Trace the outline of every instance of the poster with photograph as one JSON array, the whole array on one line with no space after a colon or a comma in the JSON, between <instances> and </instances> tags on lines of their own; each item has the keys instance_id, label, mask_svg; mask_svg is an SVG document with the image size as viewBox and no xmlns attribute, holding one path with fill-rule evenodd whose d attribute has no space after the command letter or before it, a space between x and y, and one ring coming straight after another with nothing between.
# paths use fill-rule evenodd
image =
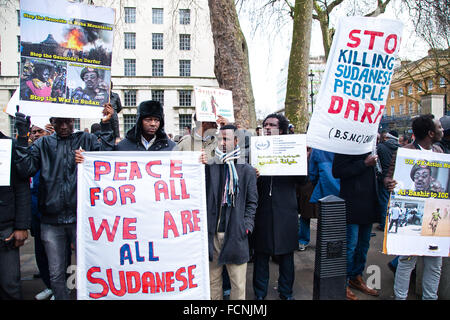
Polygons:
<instances>
[{"instance_id":1,"label":"poster with photograph","mask_svg":"<svg viewBox=\"0 0 450 320\"><path fill-rule=\"evenodd\" d=\"M424 151L399 148L396 160L394 178L398 183L391 195L389 210L386 222L384 252L388 254L406 255L449 256L450 234L450 200L449 196L450 186L450 155Z\"/></svg>"},{"instance_id":2,"label":"poster with photograph","mask_svg":"<svg viewBox=\"0 0 450 320\"><path fill-rule=\"evenodd\" d=\"M258 169L260 175L281 176L285 175L289 176L294 175L307 175L307 160L306 139L306 135L302 134L297 134L293 135L254 136L251 137L250 156L252 166Z\"/></svg>"},{"instance_id":3,"label":"poster with photograph","mask_svg":"<svg viewBox=\"0 0 450 320\"><path fill-rule=\"evenodd\" d=\"M20 9L21 19L20 49L21 53L20 76L20 112L32 116L48 116L71 117L76 113L78 118L100 118L103 104L109 101L113 39L113 31L115 15L114 9L92 6L77 2L41 0L22 0ZM10 114L16 110L6 110Z\"/></svg>"},{"instance_id":4,"label":"poster with photograph","mask_svg":"<svg viewBox=\"0 0 450 320\"><path fill-rule=\"evenodd\" d=\"M232 91L217 88L203 87L194 87L196 114L197 121L214 122L216 121L218 116L222 116L228 120L231 124L235 121L234 116L233 102L232 95Z\"/></svg>"}]
</instances>

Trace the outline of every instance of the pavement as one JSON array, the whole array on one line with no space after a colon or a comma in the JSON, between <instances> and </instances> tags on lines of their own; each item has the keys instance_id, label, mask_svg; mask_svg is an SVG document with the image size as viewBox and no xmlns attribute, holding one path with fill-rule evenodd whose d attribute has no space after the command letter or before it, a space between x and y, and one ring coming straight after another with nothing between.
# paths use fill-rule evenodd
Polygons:
<instances>
[{"instance_id":1,"label":"pavement","mask_svg":"<svg viewBox=\"0 0 450 320\"><path fill-rule=\"evenodd\" d=\"M393 300L393 289L394 275L386 264L394 257L382 254L383 236L383 232L376 229L376 224L374 224L373 231L374 235L371 239L371 241L366 268L363 278L367 280L369 285L379 290L380 295L377 297L369 296L356 290L352 290L360 300ZM311 242L305 251L296 251L294 254L295 269L296 273L293 291L295 300L313 300L313 285L315 261L315 249L317 225L317 219L311 219ZM34 296L46 288L40 278L34 276L39 273L36 264L34 254L34 239L30 236L21 250L21 272L23 296L25 300L34 300ZM278 265L271 261L270 264L270 276L267 300L279 300L277 289L278 269ZM253 264L249 262L247 273L247 300L255 299L252 287L252 282ZM413 300L419 299L415 293L415 281L411 281L408 299ZM71 295L73 299L76 299L76 293L74 289ZM72 261L75 262L75 254Z\"/></svg>"}]
</instances>

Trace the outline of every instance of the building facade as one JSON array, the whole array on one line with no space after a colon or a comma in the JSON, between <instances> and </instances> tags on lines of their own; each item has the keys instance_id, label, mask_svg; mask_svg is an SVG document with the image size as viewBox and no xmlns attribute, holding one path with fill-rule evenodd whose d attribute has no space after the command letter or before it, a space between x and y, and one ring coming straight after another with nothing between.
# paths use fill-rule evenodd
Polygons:
<instances>
[{"instance_id":1,"label":"building facade","mask_svg":"<svg viewBox=\"0 0 450 320\"><path fill-rule=\"evenodd\" d=\"M207 0L194 1L184 0L150 0L146 1L130 0L90 0L94 5L115 8L114 45L112 59L112 72L113 92L119 93L124 111L119 113L120 129L122 138L135 123L137 107L140 102L151 99L160 101L164 107L166 132L175 135L182 134L185 126L190 126L195 108L193 86L219 87L214 74L214 47L209 19L209 12ZM4 108L19 84L20 58L20 14L19 1L0 1L0 42L0 105ZM11 135L13 119L4 112L0 116L0 130ZM76 129L88 128L99 119L76 119Z\"/></svg>"},{"instance_id":2,"label":"building facade","mask_svg":"<svg viewBox=\"0 0 450 320\"><path fill-rule=\"evenodd\" d=\"M447 82L450 78L450 64L449 49L445 50L430 50L427 56L414 62L403 62L394 72L390 87L384 115L381 121L381 127L384 129L398 129L402 132L406 128L410 127L411 119L419 114L432 113L438 118L449 112L449 103L448 96L450 89ZM437 109L430 107L429 99L439 102L437 103L443 107Z\"/></svg>"}]
</instances>

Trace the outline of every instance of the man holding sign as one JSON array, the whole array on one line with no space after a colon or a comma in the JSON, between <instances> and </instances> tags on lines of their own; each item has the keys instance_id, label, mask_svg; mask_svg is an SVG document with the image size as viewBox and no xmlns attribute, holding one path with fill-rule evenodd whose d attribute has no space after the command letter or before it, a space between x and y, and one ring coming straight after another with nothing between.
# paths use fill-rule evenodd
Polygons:
<instances>
[{"instance_id":1,"label":"man holding sign","mask_svg":"<svg viewBox=\"0 0 450 320\"><path fill-rule=\"evenodd\" d=\"M42 199L40 208L42 215L41 236L48 256L51 286L54 293L55 299L69 299L69 294L66 285L65 277L66 265L66 239L70 239L75 245L76 233L77 179L77 170L74 151L81 148L88 151L113 150L114 142L110 122L114 111L110 104L105 104L103 111L104 117L101 122L102 130L99 138L95 135L81 131L74 133L74 118L51 118L56 134L42 137L35 142L32 146L28 148L28 133L30 124L29 117L25 118L24 114L17 112L16 116L15 125L18 131L18 136L16 152L16 163L19 174L25 178L34 176L40 169L40 192Z\"/></svg>"}]
</instances>

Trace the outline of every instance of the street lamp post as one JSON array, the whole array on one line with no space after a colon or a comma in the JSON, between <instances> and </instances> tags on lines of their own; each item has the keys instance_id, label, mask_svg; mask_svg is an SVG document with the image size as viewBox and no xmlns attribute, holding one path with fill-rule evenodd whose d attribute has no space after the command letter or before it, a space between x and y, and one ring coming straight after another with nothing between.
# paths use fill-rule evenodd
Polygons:
<instances>
[{"instance_id":1,"label":"street lamp post","mask_svg":"<svg viewBox=\"0 0 450 320\"><path fill-rule=\"evenodd\" d=\"M311 87L311 91L310 95L311 99L311 111L313 114L313 99L314 95L313 88L313 81L314 75L312 71L313 70L310 70L310 74L308 75L310 79Z\"/></svg>"}]
</instances>

